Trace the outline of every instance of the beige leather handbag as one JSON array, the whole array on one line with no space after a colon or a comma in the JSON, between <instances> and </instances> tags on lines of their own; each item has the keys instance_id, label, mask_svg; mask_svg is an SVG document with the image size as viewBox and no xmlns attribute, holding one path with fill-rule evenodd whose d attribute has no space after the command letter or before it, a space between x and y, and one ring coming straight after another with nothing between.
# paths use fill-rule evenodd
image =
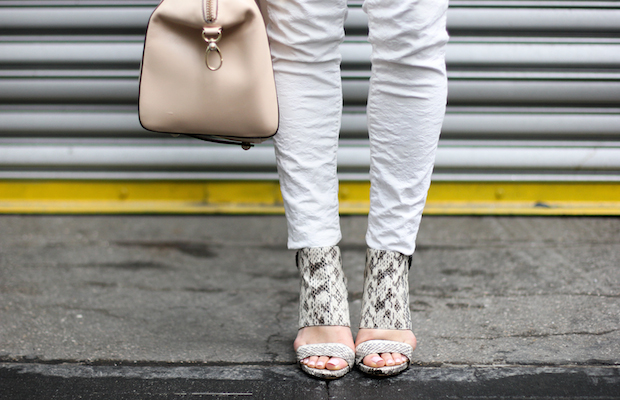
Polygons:
<instances>
[{"instance_id":1,"label":"beige leather handbag","mask_svg":"<svg viewBox=\"0 0 620 400\"><path fill-rule=\"evenodd\" d=\"M151 16L147 29L140 78L139 111L140 122L145 129L152 131L186 135L213 142L240 144L245 149L274 135L278 128L279 114L271 59L264 21L255 0L162 0Z\"/></svg>"}]
</instances>

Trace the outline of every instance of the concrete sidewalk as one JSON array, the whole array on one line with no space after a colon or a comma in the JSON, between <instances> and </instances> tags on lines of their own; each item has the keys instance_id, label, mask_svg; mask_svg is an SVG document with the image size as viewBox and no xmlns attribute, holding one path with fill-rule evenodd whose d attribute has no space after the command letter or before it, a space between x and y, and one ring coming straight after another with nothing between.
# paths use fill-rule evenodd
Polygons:
<instances>
[{"instance_id":1,"label":"concrete sidewalk","mask_svg":"<svg viewBox=\"0 0 620 400\"><path fill-rule=\"evenodd\" d=\"M375 398L379 395L401 398L439 398L443 397L482 398L620 398L620 218L424 217L410 276L411 307L415 332L419 340L413 368L396 379L374 380L355 372L341 380L327 383L306 377L295 367L292 343L296 333L298 282L293 252L286 249L286 224L283 216L1 216L0 225L0 399L77 398L141 398ZM352 322L356 327L360 311L366 218L343 216L343 258L349 282Z\"/></svg>"}]
</instances>

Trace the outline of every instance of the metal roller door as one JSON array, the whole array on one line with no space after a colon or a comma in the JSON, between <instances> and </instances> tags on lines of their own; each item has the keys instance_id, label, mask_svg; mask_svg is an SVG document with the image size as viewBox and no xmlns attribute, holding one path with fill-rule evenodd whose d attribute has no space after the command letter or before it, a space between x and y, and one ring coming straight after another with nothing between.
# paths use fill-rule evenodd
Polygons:
<instances>
[{"instance_id":1,"label":"metal roller door","mask_svg":"<svg viewBox=\"0 0 620 400\"><path fill-rule=\"evenodd\" d=\"M238 148L210 144L143 131L137 117L138 77L144 31L149 16L158 0L0 1L0 212L236 212L280 212L281 206L277 189L273 148L268 142L245 152ZM620 1L530 1L452 0L447 22L451 38L447 54L449 77L449 100L427 212L453 213L620 214ZM367 28L361 2L351 1L346 27L342 71L345 108L339 154L343 212L363 212L367 207L367 174L369 158L365 114L370 48L366 41Z\"/></svg>"}]
</instances>

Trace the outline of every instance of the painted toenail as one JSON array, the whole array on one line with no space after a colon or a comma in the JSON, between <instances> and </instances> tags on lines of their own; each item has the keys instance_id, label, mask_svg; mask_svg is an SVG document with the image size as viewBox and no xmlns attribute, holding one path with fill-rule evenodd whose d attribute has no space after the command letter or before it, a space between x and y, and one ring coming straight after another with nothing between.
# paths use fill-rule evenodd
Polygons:
<instances>
[{"instance_id":1,"label":"painted toenail","mask_svg":"<svg viewBox=\"0 0 620 400\"><path fill-rule=\"evenodd\" d=\"M377 356L373 357L372 356L371 361L372 363L376 364L382 360L384 360L381 357Z\"/></svg>"},{"instance_id":2,"label":"painted toenail","mask_svg":"<svg viewBox=\"0 0 620 400\"><path fill-rule=\"evenodd\" d=\"M318 368L323 367L324 363L320 361L318 363L317 361L316 367Z\"/></svg>"}]
</instances>

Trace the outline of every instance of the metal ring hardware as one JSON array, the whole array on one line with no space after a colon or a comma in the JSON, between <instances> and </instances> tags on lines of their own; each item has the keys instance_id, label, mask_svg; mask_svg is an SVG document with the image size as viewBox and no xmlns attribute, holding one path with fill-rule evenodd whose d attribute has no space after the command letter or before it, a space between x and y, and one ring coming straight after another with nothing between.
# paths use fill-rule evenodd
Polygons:
<instances>
[{"instance_id":1,"label":"metal ring hardware","mask_svg":"<svg viewBox=\"0 0 620 400\"><path fill-rule=\"evenodd\" d=\"M202 34L203 38L207 44L205 56L205 62L208 69L212 71L216 71L220 69L223 63L223 57L221 51L217 45L217 42L221 39L222 35L222 29L220 26L215 33L209 32L210 28L204 28ZM219 64L215 67L211 65L209 60L209 56L211 52L216 52L219 56Z\"/></svg>"}]
</instances>

